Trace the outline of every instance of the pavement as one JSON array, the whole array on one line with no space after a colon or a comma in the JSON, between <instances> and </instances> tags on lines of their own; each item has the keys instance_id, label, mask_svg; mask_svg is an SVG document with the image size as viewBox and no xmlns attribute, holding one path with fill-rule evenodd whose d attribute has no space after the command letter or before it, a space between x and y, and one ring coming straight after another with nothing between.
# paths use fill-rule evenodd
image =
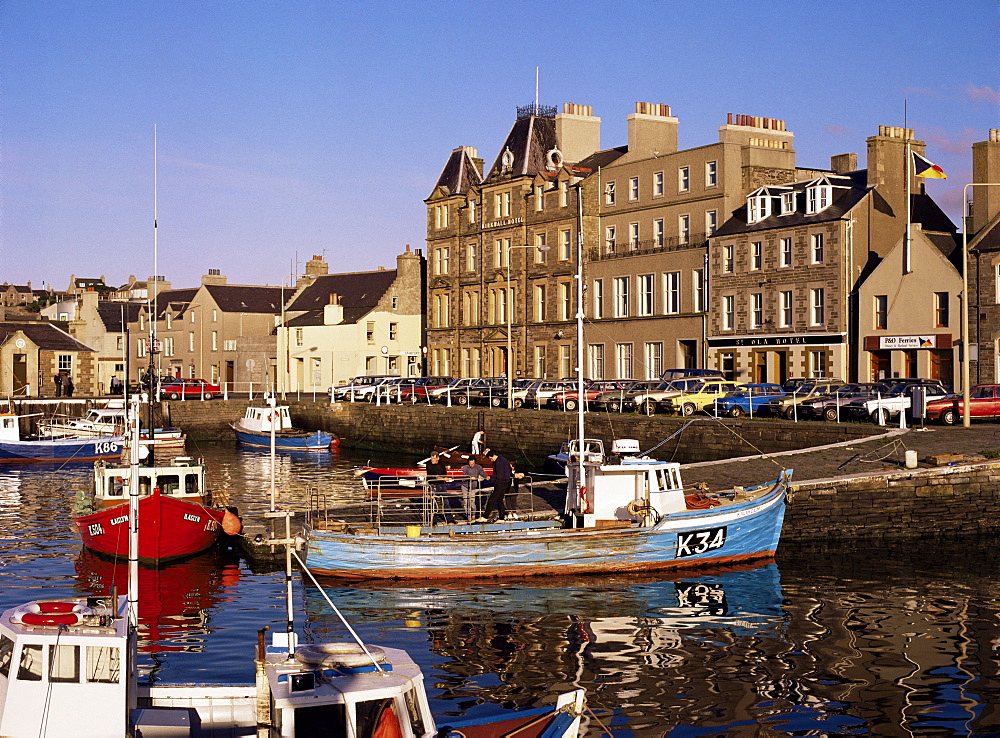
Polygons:
<instances>
[{"instance_id":1,"label":"pavement","mask_svg":"<svg viewBox=\"0 0 1000 738\"><path fill-rule=\"evenodd\" d=\"M793 469L793 483L877 475L905 468L906 450L915 450L919 469L940 466L932 462L931 457L949 456L956 461L969 461L1000 456L1000 423L988 422L973 423L972 427L931 425L884 431L867 439L861 439L802 450L687 464L682 466L685 485L705 483L711 491L741 486L752 486L776 478L782 469Z\"/></svg>"}]
</instances>

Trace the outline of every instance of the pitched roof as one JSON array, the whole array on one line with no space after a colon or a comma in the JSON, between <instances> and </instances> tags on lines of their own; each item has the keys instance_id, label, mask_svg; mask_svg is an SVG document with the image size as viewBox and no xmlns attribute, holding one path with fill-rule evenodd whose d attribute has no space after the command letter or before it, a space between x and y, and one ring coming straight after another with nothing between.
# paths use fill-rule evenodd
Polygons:
<instances>
[{"instance_id":1,"label":"pitched roof","mask_svg":"<svg viewBox=\"0 0 1000 738\"><path fill-rule=\"evenodd\" d=\"M29 321L27 322L0 322L0 344L4 343L15 333L20 331L41 349L57 351L82 351L93 352L93 349L74 338L66 332L48 322L40 321Z\"/></svg>"},{"instance_id":2,"label":"pitched roof","mask_svg":"<svg viewBox=\"0 0 1000 738\"><path fill-rule=\"evenodd\" d=\"M619 158L627 153L628 149L627 145L595 152L582 160L572 167L574 169L595 171L599 168L608 166Z\"/></svg>"},{"instance_id":3,"label":"pitched roof","mask_svg":"<svg viewBox=\"0 0 1000 738\"><path fill-rule=\"evenodd\" d=\"M221 310L225 312L233 312L279 314L282 308L282 297L288 298L294 292L294 288L288 288L261 286L233 285L220 285L210 284L204 286Z\"/></svg>"},{"instance_id":4,"label":"pitched roof","mask_svg":"<svg viewBox=\"0 0 1000 738\"><path fill-rule=\"evenodd\" d=\"M453 150L434 188L442 187L448 191L449 195L464 194L482 182L482 175L477 165L470 154L467 147L462 146Z\"/></svg>"},{"instance_id":5,"label":"pitched roof","mask_svg":"<svg viewBox=\"0 0 1000 738\"><path fill-rule=\"evenodd\" d=\"M156 293L156 316L158 320L163 318L167 307L173 304L179 304L185 307L194 297L197 292L197 288L184 288L186 289L168 290Z\"/></svg>"},{"instance_id":6,"label":"pitched roof","mask_svg":"<svg viewBox=\"0 0 1000 738\"><path fill-rule=\"evenodd\" d=\"M99 301L97 305L98 314L107 332L117 333L126 331L122 321L123 312L126 323L137 321L143 304L136 302L125 302Z\"/></svg>"},{"instance_id":7,"label":"pitched roof","mask_svg":"<svg viewBox=\"0 0 1000 738\"><path fill-rule=\"evenodd\" d=\"M983 251L983 252L1000 250L1000 216L994 222L975 235L976 242L974 248L975 251Z\"/></svg>"},{"instance_id":8,"label":"pitched roof","mask_svg":"<svg viewBox=\"0 0 1000 738\"><path fill-rule=\"evenodd\" d=\"M330 303L330 294L338 295L340 304L344 310L344 323L353 323L374 309L396 279L397 270L377 270L379 271L327 275L318 277L296 297L287 309L293 312L323 311L324 306ZM322 324L322 314L319 323L299 323L303 325Z\"/></svg>"},{"instance_id":9,"label":"pitched roof","mask_svg":"<svg viewBox=\"0 0 1000 738\"><path fill-rule=\"evenodd\" d=\"M503 145L486 178L486 180L502 176L511 176L534 175L547 170L547 158L548 152L557 148L557 141L554 117L528 115L515 121ZM509 150L510 168L504 166L504 160Z\"/></svg>"}]
</instances>

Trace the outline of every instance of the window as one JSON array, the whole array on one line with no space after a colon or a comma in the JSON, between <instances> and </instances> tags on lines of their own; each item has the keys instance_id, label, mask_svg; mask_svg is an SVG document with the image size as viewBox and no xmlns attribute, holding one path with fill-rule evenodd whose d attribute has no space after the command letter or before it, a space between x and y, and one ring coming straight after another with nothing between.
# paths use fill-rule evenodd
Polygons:
<instances>
[{"instance_id":1,"label":"window","mask_svg":"<svg viewBox=\"0 0 1000 738\"><path fill-rule=\"evenodd\" d=\"M174 337L169 336L163 339L164 351L164 355L169 357L175 355L174 344ZM235 339L231 342L233 345L231 350L236 350L236 341Z\"/></svg>"},{"instance_id":2,"label":"window","mask_svg":"<svg viewBox=\"0 0 1000 738\"><path fill-rule=\"evenodd\" d=\"M718 225L718 216L716 210L706 211L705 218L705 230L708 235L712 235L716 232Z\"/></svg>"},{"instance_id":3,"label":"window","mask_svg":"<svg viewBox=\"0 0 1000 738\"><path fill-rule=\"evenodd\" d=\"M632 250L638 250L639 246L639 238L640 232L639 227L639 223L635 222L629 224L629 248Z\"/></svg>"},{"instance_id":4,"label":"window","mask_svg":"<svg viewBox=\"0 0 1000 738\"><path fill-rule=\"evenodd\" d=\"M813 378L824 378L829 376L828 371L828 357L826 351L818 350L816 351L810 351L809 355L810 361L810 376Z\"/></svg>"},{"instance_id":5,"label":"window","mask_svg":"<svg viewBox=\"0 0 1000 738\"><path fill-rule=\"evenodd\" d=\"M223 347L224 351L237 351L237 339L226 339L223 343ZM173 355L172 348L172 343L171 345L171 351L168 355Z\"/></svg>"},{"instance_id":6,"label":"window","mask_svg":"<svg viewBox=\"0 0 1000 738\"><path fill-rule=\"evenodd\" d=\"M823 263L824 257L824 239L823 234L811 234L811 255L812 263L816 264Z\"/></svg>"},{"instance_id":7,"label":"window","mask_svg":"<svg viewBox=\"0 0 1000 738\"><path fill-rule=\"evenodd\" d=\"M435 224L435 228L438 229L446 228L448 226L449 210L447 205L438 205L434 207Z\"/></svg>"},{"instance_id":8,"label":"window","mask_svg":"<svg viewBox=\"0 0 1000 738\"><path fill-rule=\"evenodd\" d=\"M781 214L783 215L793 213L795 212L795 206L796 192L784 192L781 197Z\"/></svg>"},{"instance_id":9,"label":"window","mask_svg":"<svg viewBox=\"0 0 1000 738\"><path fill-rule=\"evenodd\" d=\"M689 242L690 234L690 216L685 214L678 217L678 228L679 244L686 244Z\"/></svg>"},{"instance_id":10,"label":"window","mask_svg":"<svg viewBox=\"0 0 1000 738\"><path fill-rule=\"evenodd\" d=\"M816 288L811 290L811 325L818 326L825 324L825 292L823 288Z\"/></svg>"},{"instance_id":11,"label":"window","mask_svg":"<svg viewBox=\"0 0 1000 738\"><path fill-rule=\"evenodd\" d=\"M479 314L479 293L475 291L468 291L463 294L463 323L467 325L477 325Z\"/></svg>"},{"instance_id":12,"label":"window","mask_svg":"<svg viewBox=\"0 0 1000 738\"><path fill-rule=\"evenodd\" d=\"M630 313L629 276L617 277L614 280L615 317L629 317Z\"/></svg>"},{"instance_id":13,"label":"window","mask_svg":"<svg viewBox=\"0 0 1000 738\"><path fill-rule=\"evenodd\" d=\"M793 318L793 295L792 291L782 291L780 294L780 327L787 328L792 326Z\"/></svg>"},{"instance_id":14,"label":"window","mask_svg":"<svg viewBox=\"0 0 1000 738\"><path fill-rule=\"evenodd\" d=\"M191 323L195 323L195 312L193 309L189 314L189 318Z\"/></svg>"},{"instance_id":15,"label":"window","mask_svg":"<svg viewBox=\"0 0 1000 738\"><path fill-rule=\"evenodd\" d=\"M534 360L533 364L534 370L533 376L543 378L546 376L546 363L545 346L534 346Z\"/></svg>"},{"instance_id":16,"label":"window","mask_svg":"<svg viewBox=\"0 0 1000 738\"><path fill-rule=\"evenodd\" d=\"M211 331L211 350L216 351L218 350L218 331ZM299 342L301 339L301 329L296 329L297 345L302 346Z\"/></svg>"},{"instance_id":17,"label":"window","mask_svg":"<svg viewBox=\"0 0 1000 738\"><path fill-rule=\"evenodd\" d=\"M389 325L389 340L394 341L398 340L398 323L390 322Z\"/></svg>"},{"instance_id":18,"label":"window","mask_svg":"<svg viewBox=\"0 0 1000 738\"><path fill-rule=\"evenodd\" d=\"M593 318L598 319L603 318L604 308L604 302L603 279L596 279L593 283Z\"/></svg>"},{"instance_id":19,"label":"window","mask_svg":"<svg viewBox=\"0 0 1000 738\"><path fill-rule=\"evenodd\" d=\"M722 300L723 304L723 330L733 330L735 326L735 296L731 295L725 295Z\"/></svg>"},{"instance_id":20,"label":"window","mask_svg":"<svg viewBox=\"0 0 1000 738\"><path fill-rule=\"evenodd\" d=\"M537 233L535 236L535 248L533 251L535 264L544 264L547 258L546 233Z\"/></svg>"},{"instance_id":21,"label":"window","mask_svg":"<svg viewBox=\"0 0 1000 738\"><path fill-rule=\"evenodd\" d=\"M631 177L629 181L629 201L635 201L639 199L639 177Z\"/></svg>"},{"instance_id":22,"label":"window","mask_svg":"<svg viewBox=\"0 0 1000 738\"><path fill-rule=\"evenodd\" d=\"M807 188L807 203L806 214L813 214L817 213L829 206L831 198L831 193L832 187L828 185L818 185Z\"/></svg>"},{"instance_id":23,"label":"window","mask_svg":"<svg viewBox=\"0 0 1000 738\"><path fill-rule=\"evenodd\" d=\"M450 248L446 246L435 249L435 273L440 275L443 274L448 274L450 269Z\"/></svg>"},{"instance_id":24,"label":"window","mask_svg":"<svg viewBox=\"0 0 1000 738\"><path fill-rule=\"evenodd\" d=\"M734 273L734 247L731 243L723 246L723 272L728 273Z\"/></svg>"},{"instance_id":25,"label":"window","mask_svg":"<svg viewBox=\"0 0 1000 738\"><path fill-rule=\"evenodd\" d=\"M748 223L755 223L768 217L771 213L771 198L763 194L748 198Z\"/></svg>"},{"instance_id":26,"label":"window","mask_svg":"<svg viewBox=\"0 0 1000 738\"><path fill-rule=\"evenodd\" d=\"M665 314L676 314L680 312L680 272L668 272L663 275L664 283L663 287L664 291L664 304L663 308Z\"/></svg>"},{"instance_id":27,"label":"window","mask_svg":"<svg viewBox=\"0 0 1000 738\"><path fill-rule=\"evenodd\" d=\"M780 240L780 267L792 267L792 238L787 237Z\"/></svg>"},{"instance_id":28,"label":"window","mask_svg":"<svg viewBox=\"0 0 1000 738\"><path fill-rule=\"evenodd\" d=\"M560 251L559 256L560 260L567 261L572 260L572 238L570 230L567 229L560 231Z\"/></svg>"},{"instance_id":29,"label":"window","mask_svg":"<svg viewBox=\"0 0 1000 738\"><path fill-rule=\"evenodd\" d=\"M192 330L189 334L189 342L188 351L190 352L194 352L194 341L195 335Z\"/></svg>"},{"instance_id":30,"label":"window","mask_svg":"<svg viewBox=\"0 0 1000 738\"><path fill-rule=\"evenodd\" d=\"M559 207L566 207L568 204L568 183L565 181L561 181L559 184Z\"/></svg>"},{"instance_id":31,"label":"window","mask_svg":"<svg viewBox=\"0 0 1000 738\"><path fill-rule=\"evenodd\" d=\"M888 295L874 295L874 329L887 329Z\"/></svg>"},{"instance_id":32,"label":"window","mask_svg":"<svg viewBox=\"0 0 1000 738\"><path fill-rule=\"evenodd\" d=\"M705 163L705 187L709 188L717 186L717 161L710 161Z\"/></svg>"},{"instance_id":33,"label":"window","mask_svg":"<svg viewBox=\"0 0 1000 738\"><path fill-rule=\"evenodd\" d=\"M571 284L567 282L559 284L559 320L569 320L573 318L572 301L572 293Z\"/></svg>"},{"instance_id":34,"label":"window","mask_svg":"<svg viewBox=\"0 0 1000 738\"><path fill-rule=\"evenodd\" d=\"M86 678L87 682L108 683L118 683L120 678L120 652L117 647L105 646L86 646Z\"/></svg>"},{"instance_id":35,"label":"window","mask_svg":"<svg viewBox=\"0 0 1000 738\"><path fill-rule=\"evenodd\" d=\"M654 197L660 197L664 195L664 173L661 171L654 173L653 178L652 190Z\"/></svg>"},{"instance_id":36,"label":"window","mask_svg":"<svg viewBox=\"0 0 1000 738\"><path fill-rule=\"evenodd\" d=\"M372 320L366 323L366 339L368 344L374 344L375 340L375 324ZM440 305L440 296L437 296L436 299L438 305Z\"/></svg>"},{"instance_id":37,"label":"window","mask_svg":"<svg viewBox=\"0 0 1000 738\"><path fill-rule=\"evenodd\" d=\"M692 271L692 286L693 306L695 311L700 312L706 311L707 307L706 303L705 276L705 269L696 269Z\"/></svg>"},{"instance_id":38,"label":"window","mask_svg":"<svg viewBox=\"0 0 1000 738\"><path fill-rule=\"evenodd\" d=\"M949 292L937 292L934 294L935 308L935 318L937 327L948 327L950 318L949 313Z\"/></svg>"},{"instance_id":39,"label":"window","mask_svg":"<svg viewBox=\"0 0 1000 738\"><path fill-rule=\"evenodd\" d=\"M466 254L466 261L467 271L472 272L476 272L478 268L478 247L475 242L471 242L467 245Z\"/></svg>"},{"instance_id":40,"label":"window","mask_svg":"<svg viewBox=\"0 0 1000 738\"><path fill-rule=\"evenodd\" d=\"M494 242L494 264L495 268L505 268L509 257L510 243L510 238L506 239L496 239Z\"/></svg>"},{"instance_id":41,"label":"window","mask_svg":"<svg viewBox=\"0 0 1000 738\"><path fill-rule=\"evenodd\" d=\"M144 339L137 339L137 356L141 358L145 356L145 350L146 348Z\"/></svg>"},{"instance_id":42,"label":"window","mask_svg":"<svg viewBox=\"0 0 1000 738\"><path fill-rule=\"evenodd\" d=\"M57 362L58 370L60 371L71 372L72 368L72 354L62 354L58 355Z\"/></svg>"},{"instance_id":43,"label":"window","mask_svg":"<svg viewBox=\"0 0 1000 738\"><path fill-rule=\"evenodd\" d=\"M17 680L34 681L42 681L42 659L43 649L42 645L24 644L21 649L20 661L17 676Z\"/></svg>"},{"instance_id":44,"label":"window","mask_svg":"<svg viewBox=\"0 0 1000 738\"><path fill-rule=\"evenodd\" d=\"M594 379L603 379L605 367L604 344L589 344L588 351L589 374Z\"/></svg>"},{"instance_id":45,"label":"window","mask_svg":"<svg viewBox=\"0 0 1000 738\"><path fill-rule=\"evenodd\" d=\"M545 318L545 285L539 284L534 286L534 317L536 322L544 322Z\"/></svg>"},{"instance_id":46,"label":"window","mask_svg":"<svg viewBox=\"0 0 1000 738\"><path fill-rule=\"evenodd\" d=\"M476 212L477 204L475 200L468 200L468 223L476 223Z\"/></svg>"},{"instance_id":47,"label":"window","mask_svg":"<svg viewBox=\"0 0 1000 738\"><path fill-rule=\"evenodd\" d=\"M750 270L761 270L763 265L763 246L762 242L753 242L751 245L751 251Z\"/></svg>"},{"instance_id":48,"label":"window","mask_svg":"<svg viewBox=\"0 0 1000 738\"><path fill-rule=\"evenodd\" d=\"M664 245L664 219L655 219L653 222L653 239L655 247L660 248Z\"/></svg>"},{"instance_id":49,"label":"window","mask_svg":"<svg viewBox=\"0 0 1000 738\"><path fill-rule=\"evenodd\" d=\"M650 380L654 380L659 378L663 371L662 359L663 351L663 346L662 342L647 342L645 345L645 379Z\"/></svg>"},{"instance_id":50,"label":"window","mask_svg":"<svg viewBox=\"0 0 1000 738\"><path fill-rule=\"evenodd\" d=\"M542 211L544 207L544 190L541 185L536 185L534 190L535 211Z\"/></svg>"},{"instance_id":51,"label":"window","mask_svg":"<svg viewBox=\"0 0 1000 738\"><path fill-rule=\"evenodd\" d=\"M642 274L637 277L638 283L638 302L637 311L639 316L648 316L653 314L654 310L654 274Z\"/></svg>"},{"instance_id":52,"label":"window","mask_svg":"<svg viewBox=\"0 0 1000 738\"><path fill-rule=\"evenodd\" d=\"M215 309L213 309L212 314L212 318L213 322L217 322L218 311Z\"/></svg>"},{"instance_id":53,"label":"window","mask_svg":"<svg viewBox=\"0 0 1000 738\"><path fill-rule=\"evenodd\" d=\"M9 678L10 666L13 656L15 646L14 641L5 635L0 635L0 674Z\"/></svg>"},{"instance_id":54,"label":"window","mask_svg":"<svg viewBox=\"0 0 1000 738\"><path fill-rule=\"evenodd\" d=\"M606 243L606 253L610 254L615 252L615 248L616 230L615 226L607 226L606 229L605 239Z\"/></svg>"},{"instance_id":55,"label":"window","mask_svg":"<svg viewBox=\"0 0 1000 738\"><path fill-rule=\"evenodd\" d=\"M510 217L511 211L511 191L496 193L494 197L494 214L496 219Z\"/></svg>"},{"instance_id":56,"label":"window","mask_svg":"<svg viewBox=\"0 0 1000 738\"><path fill-rule=\"evenodd\" d=\"M559 347L559 362L560 376L567 377L571 375L573 371L572 346L567 344L561 344Z\"/></svg>"},{"instance_id":57,"label":"window","mask_svg":"<svg viewBox=\"0 0 1000 738\"><path fill-rule=\"evenodd\" d=\"M690 177L689 166L678 167L678 192L687 192L690 188Z\"/></svg>"},{"instance_id":58,"label":"window","mask_svg":"<svg viewBox=\"0 0 1000 738\"><path fill-rule=\"evenodd\" d=\"M631 343L620 343L616 345L617 363L617 372L618 378L633 378L633 347Z\"/></svg>"},{"instance_id":59,"label":"window","mask_svg":"<svg viewBox=\"0 0 1000 738\"><path fill-rule=\"evenodd\" d=\"M436 296L436 327L447 327L449 324L450 295L444 294ZM370 342L374 344L374 336Z\"/></svg>"},{"instance_id":60,"label":"window","mask_svg":"<svg viewBox=\"0 0 1000 738\"><path fill-rule=\"evenodd\" d=\"M764 318L763 317L763 293L751 293L751 328L759 329L763 327Z\"/></svg>"},{"instance_id":61,"label":"window","mask_svg":"<svg viewBox=\"0 0 1000 738\"><path fill-rule=\"evenodd\" d=\"M611 181L606 184L604 192L606 205L615 205L615 181Z\"/></svg>"},{"instance_id":62,"label":"window","mask_svg":"<svg viewBox=\"0 0 1000 738\"><path fill-rule=\"evenodd\" d=\"M506 323L507 319L507 306L508 290L504 288L493 289L491 295L493 298L493 306L494 324Z\"/></svg>"},{"instance_id":63,"label":"window","mask_svg":"<svg viewBox=\"0 0 1000 738\"><path fill-rule=\"evenodd\" d=\"M165 314L166 326L168 330L172 328L172 314L168 312Z\"/></svg>"}]
</instances>

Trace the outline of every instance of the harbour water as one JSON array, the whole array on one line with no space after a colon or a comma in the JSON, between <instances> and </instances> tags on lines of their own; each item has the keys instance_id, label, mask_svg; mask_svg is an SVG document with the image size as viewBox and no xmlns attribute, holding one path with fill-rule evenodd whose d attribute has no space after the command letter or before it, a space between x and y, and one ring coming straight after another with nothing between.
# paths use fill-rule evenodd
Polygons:
<instances>
[{"instance_id":1,"label":"harbour water","mask_svg":"<svg viewBox=\"0 0 1000 738\"><path fill-rule=\"evenodd\" d=\"M594 714L587 720L587 735L641 736L792 735L1000 735L999 585L994 541L964 541L891 547L862 544L838 550L783 546L777 561L753 567L670 576L603 576L517 581L345 583L324 580L323 588L367 641L406 648L424 668L435 713L472 715L547 702L556 691L585 686ZM166 682L252 682L252 648L259 628L285 629L283 574L256 570L230 553L212 553L181 564L141 574L141 669L148 679ZM111 581L124 582L125 568L83 553L70 515L76 491L91 483L89 466L27 465L0 467L0 609L35 598L104 591ZM352 470L369 459L345 452L277 456L276 503L304 510L311 489L321 489L339 502L363 499ZM208 462L212 487L225 490L242 513L260 513L269 506L270 454L212 445L188 449ZM346 639L346 633L316 588L295 578L296 624L305 639Z\"/></svg>"}]
</instances>

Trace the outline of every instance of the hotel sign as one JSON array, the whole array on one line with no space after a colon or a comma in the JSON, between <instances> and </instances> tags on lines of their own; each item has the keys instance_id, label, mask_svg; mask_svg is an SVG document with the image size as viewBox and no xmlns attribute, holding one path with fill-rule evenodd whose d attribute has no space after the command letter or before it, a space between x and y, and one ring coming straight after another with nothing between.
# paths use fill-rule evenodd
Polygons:
<instances>
[{"instance_id":1,"label":"hotel sign","mask_svg":"<svg viewBox=\"0 0 1000 738\"><path fill-rule=\"evenodd\" d=\"M735 347L764 347L843 344L846 337L842 334L800 334L796 335L746 336L707 339L709 346L714 348Z\"/></svg>"},{"instance_id":2,"label":"hotel sign","mask_svg":"<svg viewBox=\"0 0 1000 738\"><path fill-rule=\"evenodd\" d=\"M490 221L483 224L483 229L489 229L519 225L522 225L524 221L522 217L511 217L498 220Z\"/></svg>"},{"instance_id":3,"label":"hotel sign","mask_svg":"<svg viewBox=\"0 0 1000 738\"><path fill-rule=\"evenodd\" d=\"M914 336L879 336L879 349L932 349L937 347L937 335L931 334L932 335Z\"/></svg>"}]
</instances>

